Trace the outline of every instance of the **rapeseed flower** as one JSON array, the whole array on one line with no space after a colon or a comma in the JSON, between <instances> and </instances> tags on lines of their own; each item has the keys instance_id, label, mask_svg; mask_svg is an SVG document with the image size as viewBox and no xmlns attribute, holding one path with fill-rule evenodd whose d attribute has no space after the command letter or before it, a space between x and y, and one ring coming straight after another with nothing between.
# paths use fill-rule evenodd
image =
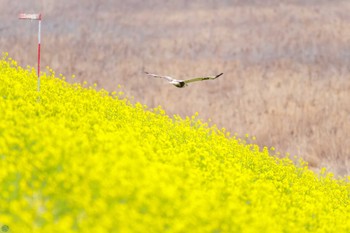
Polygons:
<instances>
[{"instance_id":1,"label":"rapeseed flower","mask_svg":"<svg viewBox=\"0 0 350 233\"><path fill-rule=\"evenodd\" d=\"M63 75L56 77L54 71L49 68L49 74L41 73L41 92L36 92L36 73L32 67L22 68L5 53L0 63L0 181L1 185L0 200L0 226L8 226L11 232L202 232L350 232L350 187L347 179L334 179L333 174L324 170L318 175L308 169L306 163L301 161L296 165L288 158L277 158L269 153L276 153L274 148L261 148L254 144L249 144L235 136L231 137L224 129L220 130L198 120L198 113L184 119L179 116L169 117L161 107L151 109L140 103L132 105L121 89L111 93L81 84L70 84L63 80Z\"/></svg>"}]
</instances>

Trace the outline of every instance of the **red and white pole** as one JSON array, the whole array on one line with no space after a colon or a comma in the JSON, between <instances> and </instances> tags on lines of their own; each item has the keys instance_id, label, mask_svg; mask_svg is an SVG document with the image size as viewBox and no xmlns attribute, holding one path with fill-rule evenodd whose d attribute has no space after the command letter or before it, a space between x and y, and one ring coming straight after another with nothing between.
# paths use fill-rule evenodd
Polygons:
<instances>
[{"instance_id":1,"label":"red and white pole","mask_svg":"<svg viewBox=\"0 0 350 233\"><path fill-rule=\"evenodd\" d=\"M38 83L38 93L40 90L40 53L41 35L41 21L42 17L40 13L38 14L30 14L22 13L18 15L19 19L25 19L34 20L38 20L38 44L37 57L37 61L38 69L37 67Z\"/></svg>"}]
</instances>

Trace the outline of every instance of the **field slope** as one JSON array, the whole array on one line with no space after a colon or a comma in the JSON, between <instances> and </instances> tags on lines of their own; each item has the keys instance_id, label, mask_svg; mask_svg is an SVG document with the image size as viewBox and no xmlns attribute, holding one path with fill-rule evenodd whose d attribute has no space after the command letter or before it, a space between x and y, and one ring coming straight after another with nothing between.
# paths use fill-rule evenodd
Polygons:
<instances>
[{"instance_id":1,"label":"field slope","mask_svg":"<svg viewBox=\"0 0 350 233\"><path fill-rule=\"evenodd\" d=\"M317 176L302 163L297 166L288 159L276 159L268 149L246 143L200 121L195 116L184 119L177 117L169 118L161 108L149 109L140 104L132 105L118 93L109 93L105 91L66 82L63 76L56 77L53 71L42 75L40 95L36 90L36 74L32 68L22 68L5 56L0 62L0 180L1 184L0 201L0 227L9 226L9 232L203 232L217 233L222 232L350 232L350 187L346 180L334 179L331 173L323 172Z\"/></svg>"}]
</instances>

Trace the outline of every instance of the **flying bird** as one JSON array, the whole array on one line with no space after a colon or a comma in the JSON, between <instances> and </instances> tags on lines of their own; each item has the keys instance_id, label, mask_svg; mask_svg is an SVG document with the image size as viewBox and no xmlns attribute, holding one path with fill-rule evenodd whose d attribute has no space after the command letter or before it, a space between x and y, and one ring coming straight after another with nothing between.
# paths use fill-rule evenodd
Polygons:
<instances>
[{"instance_id":1,"label":"flying bird","mask_svg":"<svg viewBox=\"0 0 350 233\"><path fill-rule=\"evenodd\" d=\"M188 83L207 80L212 80L217 78L224 74L222 73L221 73L215 76L213 76L199 77L185 80L181 80L175 79L169 76L162 76L145 72L148 76L156 78L161 78L166 79L169 83L174 85L175 86L179 88L183 88L188 85Z\"/></svg>"}]
</instances>

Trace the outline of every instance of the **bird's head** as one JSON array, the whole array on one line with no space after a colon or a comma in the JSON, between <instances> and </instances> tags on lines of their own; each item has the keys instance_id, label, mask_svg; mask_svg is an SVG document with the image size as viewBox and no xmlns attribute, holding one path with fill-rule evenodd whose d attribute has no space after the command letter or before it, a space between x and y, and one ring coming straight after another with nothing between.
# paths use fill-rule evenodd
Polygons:
<instances>
[{"instance_id":1,"label":"bird's head","mask_svg":"<svg viewBox=\"0 0 350 233\"><path fill-rule=\"evenodd\" d=\"M175 86L179 88L182 88L188 85L183 81L177 81L173 80L175 81L169 82L171 83Z\"/></svg>"}]
</instances>

